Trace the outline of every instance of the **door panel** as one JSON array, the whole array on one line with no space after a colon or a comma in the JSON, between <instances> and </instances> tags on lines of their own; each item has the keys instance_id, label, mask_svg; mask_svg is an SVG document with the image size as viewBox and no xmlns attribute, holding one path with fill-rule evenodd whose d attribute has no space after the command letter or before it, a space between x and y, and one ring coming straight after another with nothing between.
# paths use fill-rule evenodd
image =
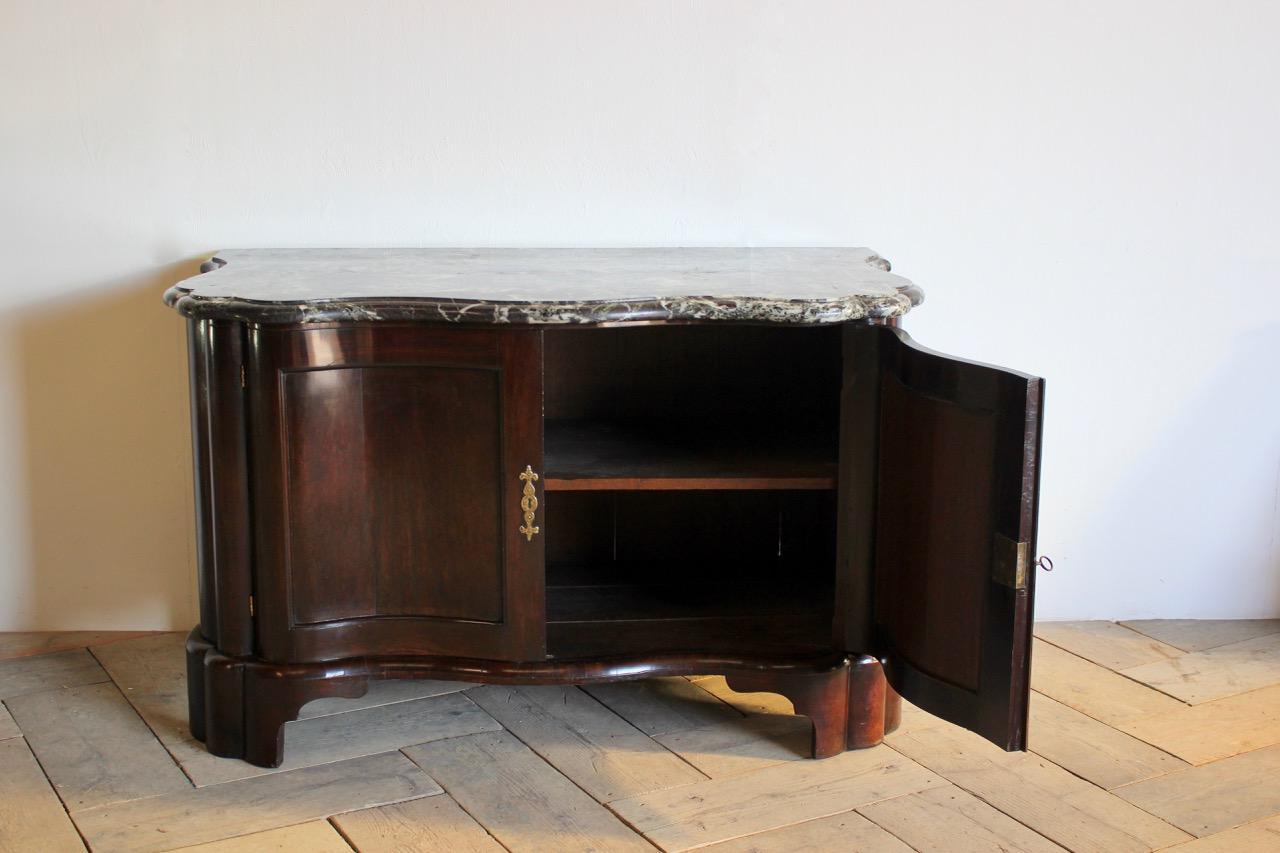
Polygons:
<instances>
[{"instance_id":1,"label":"door panel","mask_svg":"<svg viewBox=\"0 0 1280 853\"><path fill-rule=\"evenodd\" d=\"M286 531L288 608L291 623L313 623L376 615L375 589L366 576L368 556L373 553L365 446L362 370L356 367L280 373L282 419L284 425L282 457L286 472L285 496L289 513ZM273 604L269 592L263 603Z\"/></svg>"},{"instance_id":2,"label":"door panel","mask_svg":"<svg viewBox=\"0 0 1280 853\"><path fill-rule=\"evenodd\" d=\"M1033 581L1025 559L1034 552L1042 380L1020 373L952 358L919 347L900 329L865 327L850 330L851 335L873 335L845 352L873 350L877 381L871 392L863 374L862 396L845 400L852 407L873 393L878 442L874 452L860 458L875 460L875 517L863 530L872 542L865 586L871 596L869 635L874 648L886 659L890 680L903 697L933 713L979 733L1007 749L1024 749L1028 695ZM1017 580L1014 565L1021 554L1024 581Z\"/></svg>"},{"instance_id":3,"label":"door panel","mask_svg":"<svg viewBox=\"0 0 1280 853\"><path fill-rule=\"evenodd\" d=\"M519 660L544 658L542 541L519 537L521 470L541 465L540 337L536 331L450 330L417 325L260 331L254 332L249 386L257 471L258 621L263 655L280 661L325 660L364 654L422 653Z\"/></svg>"}]
</instances>

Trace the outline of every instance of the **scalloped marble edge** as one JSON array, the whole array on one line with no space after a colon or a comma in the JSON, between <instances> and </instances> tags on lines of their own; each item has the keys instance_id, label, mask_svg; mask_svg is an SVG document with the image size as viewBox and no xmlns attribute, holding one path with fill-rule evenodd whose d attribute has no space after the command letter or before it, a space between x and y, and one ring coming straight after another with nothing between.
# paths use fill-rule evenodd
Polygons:
<instances>
[{"instance_id":1,"label":"scalloped marble edge","mask_svg":"<svg viewBox=\"0 0 1280 853\"><path fill-rule=\"evenodd\" d=\"M694 295L646 298L621 301L522 301L474 300L443 297L402 297L261 301L232 297L195 295L185 281L170 287L164 294L165 303L187 318L235 320L261 324L307 324L339 322L408 321L493 324L584 325L612 323L678 321L729 321L804 324L833 324L866 319L900 317L924 301L923 290L913 283L904 284L892 295L851 295L832 299L711 296ZM873 253L864 260L867 264L889 272L890 262Z\"/></svg>"}]
</instances>

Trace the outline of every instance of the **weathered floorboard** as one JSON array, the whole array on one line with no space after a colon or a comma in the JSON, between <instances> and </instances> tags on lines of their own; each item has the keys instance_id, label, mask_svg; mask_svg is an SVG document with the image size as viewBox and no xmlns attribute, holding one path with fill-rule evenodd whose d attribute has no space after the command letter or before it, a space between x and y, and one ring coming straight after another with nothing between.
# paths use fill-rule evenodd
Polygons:
<instances>
[{"instance_id":1,"label":"weathered floorboard","mask_svg":"<svg viewBox=\"0 0 1280 853\"><path fill-rule=\"evenodd\" d=\"M27 853L60 853L86 850L79 836L24 740L15 738L0 742L0 850Z\"/></svg>"},{"instance_id":2,"label":"weathered floorboard","mask_svg":"<svg viewBox=\"0 0 1280 853\"><path fill-rule=\"evenodd\" d=\"M1109 621L1084 621L1080 622L1044 622L1035 624L1035 636L1078 656L1113 670L1174 658L1185 654L1183 650Z\"/></svg>"},{"instance_id":3,"label":"weathered floorboard","mask_svg":"<svg viewBox=\"0 0 1280 853\"><path fill-rule=\"evenodd\" d=\"M894 747L1023 824L1072 851L1099 853L1140 853L1188 839L1187 834L1106 791L1033 754L1006 753L980 737L953 727L923 729L894 740Z\"/></svg>"},{"instance_id":4,"label":"weathered floorboard","mask_svg":"<svg viewBox=\"0 0 1280 853\"><path fill-rule=\"evenodd\" d=\"M1077 775L1104 788L1110 788L1185 768L1187 763L1143 741L1115 729L1041 694L1033 692L1031 699L1031 723L1029 727L1029 749Z\"/></svg>"},{"instance_id":5,"label":"weathered floorboard","mask_svg":"<svg viewBox=\"0 0 1280 853\"><path fill-rule=\"evenodd\" d=\"M1153 619L1128 621L1119 624L1171 645L1190 652L1200 651L1269 634L1280 633L1280 619L1229 620Z\"/></svg>"},{"instance_id":6,"label":"weathered floorboard","mask_svg":"<svg viewBox=\"0 0 1280 853\"><path fill-rule=\"evenodd\" d=\"M714 843L848 811L865 804L944 784L942 778L886 747L846 752L820 761L786 762L748 773L660 791L612 803L611 807L663 850L680 850Z\"/></svg>"},{"instance_id":7,"label":"weathered floorboard","mask_svg":"<svg viewBox=\"0 0 1280 853\"><path fill-rule=\"evenodd\" d=\"M183 767L197 785L204 786L386 752L423 742L500 729L500 724L459 692L429 698L400 702L303 720L288 724L284 728L284 757L280 767L273 769L255 767L244 762L217 758L198 745L182 757Z\"/></svg>"},{"instance_id":8,"label":"weathered floorboard","mask_svg":"<svg viewBox=\"0 0 1280 853\"><path fill-rule=\"evenodd\" d=\"M0 740L21 736L21 732L6 707L0 703Z\"/></svg>"},{"instance_id":9,"label":"weathered floorboard","mask_svg":"<svg viewBox=\"0 0 1280 853\"><path fill-rule=\"evenodd\" d=\"M1206 836L1244 823L1280 813L1280 745L1277 745L1115 789L1115 794L1197 836Z\"/></svg>"},{"instance_id":10,"label":"weathered floorboard","mask_svg":"<svg viewBox=\"0 0 1280 853\"><path fill-rule=\"evenodd\" d=\"M44 655L22 657L0 661L0 701L29 693L108 681L108 676L85 648Z\"/></svg>"},{"instance_id":11,"label":"weathered floorboard","mask_svg":"<svg viewBox=\"0 0 1280 853\"><path fill-rule=\"evenodd\" d=\"M1193 705L1277 684L1280 671L1280 632L1189 654L1178 658L1124 669L1125 675Z\"/></svg>"},{"instance_id":12,"label":"weathered floorboard","mask_svg":"<svg viewBox=\"0 0 1280 853\"><path fill-rule=\"evenodd\" d=\"M317 820L309 822L182 848L174 853L268 853L273 850L282 853L351 853L352 848L327 821Z\"/></svg>"},{"instance_id":13,"label":"weathered floorboard","mask_svg":"<svg viewBox=\"0 0 1280 853\"><path fill-rule=\"evenodd\" d=\"M42 655L62 651L84 648L90 646L150 635L152 632L110 631L69 631L65 632L0 632L0 660L35 655Z\"/></svg>"},{"instance_id":14,"label":"weathered floorboard","mask_svg":"<svg viewBox=\"0 0 1280 853\"><path fill-rule=\"evenodd\" d=\"M594 798L602 802L702 780L705 776L576 687L545 686L520 688L492 685L469 691L467 695L538 754Z\"/></svg>"},{"instance_id":15,"label":"weathered floorboard","mask_svg":"<svg viewBox=\"0 0 1280 853\"><path fill-rule=\"evenodd\" d=\"M1280 743L1280 685L1191 706L1187 706L1162 714L1140 717L1117 724L1120 729L1194 764L1200 764Z\"/></svg>"},{"instance_id":16,"label":"weathered floorboard","mask_svg":"<svg viewBox=\"0 0 1280 853\"><path fill-rule=\"evenodd\" d=\"M410 851L447 851L451 853L501 853L503 848L446 793L390 805L333 816L332 821L360 853L406 853Z\"/></svg>"},{"instance_id":17,"label":"weathered floorboard","mask_svg":"<svg viewBox=\"0 0 1280 853\"><path fill-rule=\"evenodd\" d=\"M1178 700L1042 641L1036 641L1032 661L1032 685L1033 689L1102 722L1112 725L1141 716L1168 712L1186 706Z\"/></svg>"},{"instance_id":18,"label":"weathered floorboard","mask_svg":"<svg viewBox=\"0 0 1280 853\"><path fill-rule=\"evenodd\" d=\"M1026 853L1064 853L1063 848L965 791L955 786L942 786L860 807L858 811L921 853L991 853L995 851L1022 851Z\"/></svg>"},{"instance_id":19,"label":"weathered floorboard","mask_svg":"<svg viewBox=\"0 0 1280 853\"><path fill-rule=\"evenodd\" d=\"M639 681L585 686L583 689L647 735L653 736L711 725L725 720L740 719L742 714L683 677L665 677Z\"/></svg>"},{"instance_id":20,"label":"weathered floorboard","mask_svg":"<svg viewBox=\"0 0 1280 853\"><path fill-rule=\"evenodd\" d=\"M74 820L96 853L162 851L319 819L335 814L440 793L440 787L401 753L387 753L107 806L75 813Z\"/></svg>"},{"instance_id":21,"label":"weathered floorboard","mask_svg":"<svg viewBox=\"0 0 1280 853\"><path fill-rule=\"evenodd\" d=\"M656 736L655 739L711 778L720 778L751 771L780 762L807 758L811 756L812 725L808 718L789 715L754 715L700 728Z\"/></svg>"},{"instance_id":22,"label":"weathered floorboard","mask_svg":"<svg viewBox=\"0 0 1280 853\"><path fill-rule=\"evenodd\" d=\"M849 811L711 845L700 849L717 853L828 853L832 851L855 851L859 853L912 853L912 849L893 835L855 812Z\"/></svg>"},{"instance_id":23,"label":"weathered floorboard","mask_svg":"<svg viewBox=\"0 0 1280 853\"><path fill-rule=\"evenodd\" d=\"M1280 814L1271 817L1172 847L1168 849L1177 853L1270 853L1280 850Z\"/></svg>"},{"instance_id":24,"label":"weathered floorboard","mask_svg":"<svg viewBox=\"0 0 1280 853\"><path fill-rule=\"evenodd\" d=\"M647 844L605 808L556 771L508 732L495 732L437 741L403 750L412 759L443 786L448 794L505 846L512 850L553 851L576 850L612 851L651 850Z\"/></svg>"},{"instance_id":25,"label":"weathered floorboard","mask_svg":"<svg viewBox=\"0 0 1280 853\"><path fill-rule=\"evenodd\" d=\"M190 789L191 783L113 684L105 683L32 693L6 701L31 748L69 811L74 812L87 808Z\"/></svg>"}]
</instances>

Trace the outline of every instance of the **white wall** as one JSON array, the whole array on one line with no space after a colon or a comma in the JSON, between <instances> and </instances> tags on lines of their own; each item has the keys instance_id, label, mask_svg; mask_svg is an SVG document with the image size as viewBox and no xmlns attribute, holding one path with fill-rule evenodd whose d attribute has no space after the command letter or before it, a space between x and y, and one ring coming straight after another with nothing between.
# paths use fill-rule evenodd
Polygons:
<instances>
[{"instance_id":1,"label":"white wall","mask_svg":"<svg viewBox=\"0 0 1280 853\"><path fill-rule=\"evenodd\" d=\"M1059 568L1039 581L1041 617L1255 617L1280 614L1280 388L1280 157L1280 6L1270 2L777 2L176 2L0 0L0 605L0 629L188 627L195 622L183 326L158 300L163 288L215 248L240 245L871 245L927 290L928 300L906 325L927 346L1037 372L1049 380L1040 543Z\"/></svg>"}]
</instances>

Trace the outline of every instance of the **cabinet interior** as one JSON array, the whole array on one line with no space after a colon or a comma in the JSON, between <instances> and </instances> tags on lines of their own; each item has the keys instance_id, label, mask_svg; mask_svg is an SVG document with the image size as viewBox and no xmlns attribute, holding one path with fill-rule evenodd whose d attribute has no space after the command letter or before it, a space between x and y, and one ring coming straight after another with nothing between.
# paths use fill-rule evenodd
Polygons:
<instances>
[{"instance_id":1,"label":"cabinet interior","mask_svg":"<svg viewBox=\"0 0 1280 853\"><path fill-rule=\"evenodd\" d=\"M835 526L841 363L840 329L815 327L661 325L644 327L556 329L544 333L544 493L546 544L548 644L549 656L567 658L634 651L640 637L653 650L787 653L830 648L836 536Z\"/></svg>"}]
</instances>

